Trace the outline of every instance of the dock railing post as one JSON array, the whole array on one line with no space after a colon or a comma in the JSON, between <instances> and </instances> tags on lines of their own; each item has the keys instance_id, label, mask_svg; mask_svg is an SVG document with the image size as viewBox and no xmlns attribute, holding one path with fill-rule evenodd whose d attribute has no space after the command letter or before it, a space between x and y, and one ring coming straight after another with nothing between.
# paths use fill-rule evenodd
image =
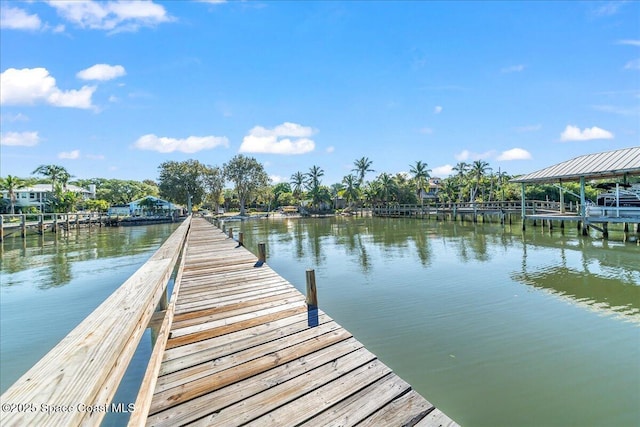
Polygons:
<instances>
[{"instance_id":1,"label":"dock railing post","mask_svg":"<svg viewBox=\"0 0 640 427\"><path fill-rule=\"evenodd\" d=\"M317 292L315 276L315 269L306 269L306 293L307 295L306 300L308 315L308 326L313 327L318 326L319 322L318 315L318 309Z\"/></svg>"},{"instance_id":2,"label":"dock railing post","mask_svg":"<svg viewBox=\"0 0 640 427\"><path fill-rule=\"evenodd\" d=\"M254 266L255 267L261 267L266 261L266 247L265 243L259 243L258 246L258 260Z\"/></svg>"}]
</instances>

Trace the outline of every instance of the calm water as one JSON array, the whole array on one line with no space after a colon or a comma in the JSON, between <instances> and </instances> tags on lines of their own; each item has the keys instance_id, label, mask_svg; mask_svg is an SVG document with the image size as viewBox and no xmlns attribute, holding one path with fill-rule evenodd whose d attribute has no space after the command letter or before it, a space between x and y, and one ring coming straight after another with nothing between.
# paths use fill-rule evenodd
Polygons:
<instances>
[{"instance_id":1,"label":"calm water","mask_svg":"<svg viewBox=\"0 0 640 427\"><path fill-rule=\"evenodd\" d=\"M162 224L139 227L100 228L73 230L66 234L47 233L43 236L33 235L24 240L17 236L10 236L1 244L0 271L0 384L2 393L51 349L101 303L147 260L179 224ZM147 332L123 381L123 385L116 396L115 401L133 402L151 350L151 338ZM108 414L104 425L126 425L127 414Z\"/></svg>"},{"instance_id":2,"label":"calm water","mask_svg":"<svg viewBox=\"0 0 640 427\"><path fill-rule=\"evenodd\" d=\"M264 220L243 223L246 247L255 248L260 240L267 242L268 264L304 292L306 268L316 268L320 306L437 406L464 426L640 426L640 247L630 243L623 244L614 232L609 243L577 236L574 228L550 232L530 227L523 236L518 226L504 228L500 225L369 218L330 218L324 219ZM68 237L36 236L26 242L10 238L3 243L0 264L0 377L3 391L38 360L140 266L160 245L176 226L158 226L72 231ZM133 402L150 350L150 337L145 336L115 401ZM105 425L123 425L127 420L110 415Z\"/></svg>"},{"instance_id":3,"label":"calm water","mask_svg":"<svg viewBox=\"0 0 640 427\"><path fill-rule=\"evenodd\" d=\"M306 267L316 269L319 305L433 403L458 422L466 426L640 426L640 248L634 243L622 243L620 233L613 233L610 242L577 236L574 228L567 228L563 235L558 228L551 233L530 227L523 236L519 226L457 224L407 219L349 218L256 221L243 223L246 246L254 249L259 241L267 242L268 264L304 292Z\"/></svg>"}]
</instances>

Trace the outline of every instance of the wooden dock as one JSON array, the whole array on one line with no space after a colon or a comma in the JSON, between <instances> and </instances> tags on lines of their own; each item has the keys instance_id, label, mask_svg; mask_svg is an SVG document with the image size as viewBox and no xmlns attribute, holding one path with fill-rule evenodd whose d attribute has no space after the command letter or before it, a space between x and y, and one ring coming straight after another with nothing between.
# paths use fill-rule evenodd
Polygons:
<instances>
[{"instance_id":1,"label":"wooden dock","mask_svg":"<svg viewBox=\"0 0 640 427\"><path fill-rule=\"evenodd\" d=\"M454 422L416 392L370 352L346 330L320 310L309 310L302 294L265 264L255 268L257 257L203 219L194 218L188 238L184 265L179 280L175 312L153 392L146 424L155 426L200 425L232 426L237 425L318 425L378 425L455 426Z\"/></svg>"}]
</instances>

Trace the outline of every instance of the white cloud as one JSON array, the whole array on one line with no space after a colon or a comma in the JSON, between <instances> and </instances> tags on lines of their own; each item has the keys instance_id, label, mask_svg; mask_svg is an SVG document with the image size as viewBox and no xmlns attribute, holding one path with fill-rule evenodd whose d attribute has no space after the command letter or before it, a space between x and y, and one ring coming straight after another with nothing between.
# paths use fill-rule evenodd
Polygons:
<instances>
[{"instance_id":1,"label":"white cloud","mask_svg":"<svg viewBox=\"0 0 640 427\"><path fill-rule=\"evenodd\" d=\"M595 126L591 128L586 128L581 131L578 127L569 125L565 129L561 134L560 139L562 141L583 141L597 139L613 139L614 137L613 133Z\"/></svg>"},{"instance_id":2,"label":"white cloud","mask_svg":"<svg viewBox=\"0 0 640 427\"><path fill-rule=\"evenodd\" d=\"M111 95L110 97L109 95L108 101L112 103L115 103L120 101L121 100L117 97L113 95Z\"/></svg>"},{"instance_id":3,"label":"white cloud","mask_svg":"<svg viewBox=\"0 0 640 427\"><path fill-rule=\"evenodd\" d=\"M636 59L626 63L624 67L625 70L640 70L640 59Z\"/></svg>"},{"instance_id":4,"label":"white cloud","mask_svg":"<svg viewBox=\"0 0 640 427\"><path fill-rule=\"evenodd\" d=\"M514 129L518 132L524 133L527 132L532 132L540 130L542 127L541 123L536 125L528 125L517 127Z\"/></svg>"},{"instance_id":5,"label":"white cloud","mask_svg":"<svg viewBox=\"0 0 640 427\"><path fill-rule=\"evenodd\" d=\"M94 80L105 81L109 80L126 75L126 72L123 66L119 65L97 64L86 69L82 70L75 75L82 80Z\"/></svg>"},{"instance_id":6,"label":"white cloud","mask_svg":"<svg viewBox=\"0 0 640 427\"><path fill-rule=\"evenodd\" d=\"M153 134L148 134L141 137L134 143L134 147L141 150L145 150L156 151L162 153L170 153L176 151L186 153L193 153L221 146L228 147L229 143L228 138L224 137L208 136L201 137L195 136L190 136L184 139L180 139L164 137L159 137Z\"/></svg>"},{"instance_id":7,"label":"white cloud","mask_svg":"<svg viewBox=\"0 0 640 427\"><path fill-rule=\"evenodd\" d=\"M58 154L58 158L61 159L78 159L80 156L80 151L78 150L73 150L69 152L61 152Z\"/></svg>"},{"instance_id":8,"label":"white cloud","mask_svg":"<svg viewBox=\"0 0 640 427\"><path fill-rule=\"evenodd\" d=\"M636 46L640 47L640 40L632 40L628 39L626 40L621 40L617 41L617 44L627 45Z\"/></svg>"},{"instance_id":9,"label":"white cloud","mask_svg":"<svg viewBox=\"0 0 640 427\"><path fill-rule=\"evenodd\" d=\"M600 3L591 9L591 14L596 17L600 17L611 16L617 14L619 10L624 3L624 1L606 1L608 2Z\"/></svg>"},{"instance_id":10,"label":"white cloud","mask_svg":"<svg viewBox=\"0 0 640 427\"><path fill-rule=\"evenodd\" d=\"M436 114L440 114L442 112L443 108L442 106L436 106L435 108L434 106L434 110L433 113Z\"/></svg>"},{"instance_id":11,"label":"white cloud","mask_svg":"<svg viewBox=\"0 0 640 427\"><path fill-rule=\"evenodd\" d=\"M433 129L428 127L424 127L420 129L419 128L419 132L423 134L431 134L433 133Z\"/></svg>"},{"instance_id":12,"label":"white cloud","mask_svg":"<svg viewBox=\"0 0 640 427\"><path fill-rule=\"evenodd\" d=\"M479 160L489 158L495 154L495 150L491 150L484 153L475 153L465 149L465 150L453 156L459 161L475 160Z\"/></svg>"},{"instance_id":13,"label":"white cloud","mask_svg":"<svg viewBox=\"0 0 640 427\"><path fill-rule=\"evenodd\" d=\"M93 154L86 154L85 157L89 159L96 160L104 160L105 158L105 156L100 154L97 155Z\"/></svg>"},{"instance_id":14,"label":"white cloud","mask_svg":"<svg viewBox=\"0 0 640 427\"><path fill-rule=\"evenodd\" d=\"M435 177L446 177L452 174L453 166L448 164L444 165L433 168L431 175Z\"/></svg>"},{"instance_id":15,"label":"white cloud","mask_svg":"<svg viewBox=\"0 0 640 427\"><path fill-rule=\"evenodd\" d=\"M93 1L56 1L48 1L49 5L57 10L58 14L68 21L82 28L105 30L112 32L129 31L136 31L142 26L152 27L165 22L174 20L167 13L164 7L151 1L115 1L98 3Z\"/></svg>"},{"instance_id":16,"label":"white cloud","mask_svg":"<svg viewBox=\"0 0 640 427\"><path fill-rule=\"evenodd\" d=\"M268 129L261 126L257 126L250 130L249 134L244 137L239 152L256 153L287 154L285 155L309 153L315 149L315 142L308 137L316 133L312 128L289 122L286 122L272 129Z\"/></svg>"},{"instance_id":17,"label":"white cloud","mask_svg":"<svg viewBox=\"0 0 640 427\"><path fill-rule=\"evenodd\" d=\"M287 178L277 175L269 175L269 179L270 179L272 183L276 184L284 182L287 182Z\"/></svg>"},{"instance_id":18,"label":"white cloud","mask_svg":"<svg viewBox=\"0 0 640 427\"><path fill-rule=\"evenodd\" d=\"M92 86L84 86L78 90L63 91L56 86L56 81L45 68L19 69L9 68L0 74L0 104L13 105L33 105L41 102L54 106L87 109L93 108L91 99L96 87Z\"/></svg>"},{"instance_id":19,"label":"white cloud","mask_svg":"<svg viewBox=\"0 0 640 427\"><path fill-rule=\"evenodd\" d=\"M524 71L525 67L525 65L519 64L517 65L515 65L503 68L501 70L502 73L507 73L520 72Z\"/></svg>"},{"instance_id":20,"label":"white cloud","mask_svg":"<svg viewBox=\"0 0 640 427\"><path fill-rule=\"evenodd\" d=\"M7 146L26 146L28 147L37 145L40 141L40 137L38 136L38 132L8 132L0 134L0 145Z\"/></svg>"},{"instance_id":21,"label":"white cloud","mask_svg":"<svg viewBox=\"0 0 640 427\"><path fill-rule=\"evenodd\" d=\"M329 146L328 148L327 146L326 152L329 153L333 153L335 151L335 147L333 146Z\"/></svg>"},{"instance_id":22,"label":"white cloud","mask_svg":"<svg viewBox=\"0 0 640 427\"><path fill-rule=\"evenodd\" d=\"M591 107L595 109L595 110L610 113L626 116L640 116L640 106L631 107L627 108L614 106L610 105L595 105Z\"/></svg>"},{"instance_id":23,"label":"white cloud","mask_svg":"<svg viewBox=\"0 0 640 427\"><path fill-rule=\"evenodd\" d=\"M21 113L16 113L18 114L3 114L0 119L0 122L24 122L29 121L29 117Z\"/></svg>"},{"instance_id":24,"label":"white cloud","mask_svg":"<svg viewBox=\"0 0 640 427\"><path fill-rule=\"evenodd\" d=\"M519 148L515 148L508 150L504 151L495 159L499 161L524 160L531 159L532 157L530 153L526 150Z\"/></svg>"},{"instance_id":25,"label":"white cloud","mask_svg":"<svg viewBox=\"0 0 640 427\"><path fill-rule=\"evenodd\" d=\"M22 9L9 6L3 3L3 6L0 10L0 28L4 29L25 30L39 30L43 24L37 14L30 15Z\"/></svg>"}]
</instances>

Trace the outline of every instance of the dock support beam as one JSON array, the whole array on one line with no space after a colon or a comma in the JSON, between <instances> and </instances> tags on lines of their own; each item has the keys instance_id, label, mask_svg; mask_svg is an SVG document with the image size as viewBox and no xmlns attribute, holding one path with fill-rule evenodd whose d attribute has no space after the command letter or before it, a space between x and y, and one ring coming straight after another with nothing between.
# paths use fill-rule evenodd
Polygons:
<instances>
[{"instance_id":1,"label":"dock support beam","mask_svg":"<svg viewBox=\"0 0 640 427\"><path fill-rule=\"evenodd\" d=\"M526 217L526 208L525 187L525 183L521 183L521 209L522 227L522 231L525 231L526 229L525 221Z\"/></svg>"}]
</instances>

